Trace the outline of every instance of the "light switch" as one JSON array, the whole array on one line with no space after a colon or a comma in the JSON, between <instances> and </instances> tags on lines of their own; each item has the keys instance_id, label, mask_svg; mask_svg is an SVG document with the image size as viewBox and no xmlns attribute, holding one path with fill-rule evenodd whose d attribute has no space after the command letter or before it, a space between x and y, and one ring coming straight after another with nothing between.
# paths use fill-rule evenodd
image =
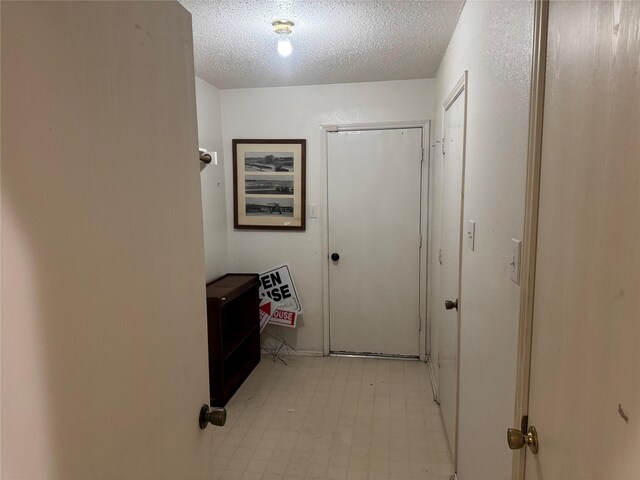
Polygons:
<instances>
[{"instance_id":1,"label":"light switch","mask_svg":"<svg viewBox=\"0 0 640 480\"><path fill-rule=\"evenodd\" d=\"M475 232L476 222L472 220L469 220L468 224L468 228L466 234L466 239L468 248L472 251L474 251L475 247Z\"/></svg>"},{"instance_id":2,"label":"light switch","mask_svg":"<svg viewBox=\"0 0 640 480\"><path fill-rule=\"evenodd\" d=\"M518 240L512 238L512 250L510 266L511 268L511 279L515 284L520 285L520 276L521 254L521 247L522 241Z\"/></svg>"},{"instance_id":3,"label":"light switch","mask_svg":"<svg viewBox=\"0 0 640 480\"><path fill-rule=\"evenodd\" d=\"M310 204L308 208L309 210L309 218L318 218L319 210L318 205L316 204Z\"/></svg>"}]
</instances>

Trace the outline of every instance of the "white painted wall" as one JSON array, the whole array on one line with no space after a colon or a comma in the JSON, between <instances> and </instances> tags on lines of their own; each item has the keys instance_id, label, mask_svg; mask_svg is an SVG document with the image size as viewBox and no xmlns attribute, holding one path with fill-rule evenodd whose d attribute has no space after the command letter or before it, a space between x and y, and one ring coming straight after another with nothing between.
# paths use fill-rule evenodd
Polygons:
<instances>
[{"instance_id":1,"label":"white painted wall","mask_svg":"<svg viewBox=\"0 0 640 480\"><path fill-rule=\"evenodd\" d=\"M224 166L224 153L222 134L220 95L219 89L197 77L195 78L199 146L211 152L218 151L218 166L211 163L206 166L201 165L201 180L204 242L205 248L205 267L206 281L209 282L226 273L228 268L227 255L227 221Z\"/></svg>"},{"instance_id":2,"label":"white painted wall","mask_svg":"<svg viewBox=\"0 0 640 480\"><path fill-rule=\"evenodd\" d=\"M325 260L322 250L322 231L319 219L307 219L307 230L302 232L233 231L232 164L231 140L235 138L305 138L307 142L307 204L321 204L327 188L322 183L322 143L324 139L320 125L411 121L431 119L434 105L435 80L417 80L291 87L225 90L221 91L223 132L225 151L225 171L227 182L227 205L229 232L229 268L235 271L249 271L258 272L284 262L290 262L305 311L297 328L287 332L287 339L300 351L323 352L323 320L322 264Z\"/></svg>"},{"instance_id":3,"label":"white painted wall","mask_svg":"<svg viewBox=\"0 0 640 480\"><path fill-rule=\"evenodd\" d=\"M460 480L501 480L511 478L512 453L506 446L505 431L513 422L514 413L519 305L519 287L510 281L511 238L522 238L529 100L533 6L531 2L485 2L467 1L437 75L435 138L442 138L442 103L463 73L468 70L468 103L464 213L464 226L470 218L476 221L476 240L474 253L464 246L462 260L459 440L458 473ZM442 157L438 144L433 157L434 200L439 200ZM436 227L433 231L431 279L439 278L437 257L439 233ZM439 201L432 204L433 226L439 226ZM432 345L437 351L438 329L436 323L432 327ZM431 308L444 308L432 303Z\"/></svg>"}]
</instances>

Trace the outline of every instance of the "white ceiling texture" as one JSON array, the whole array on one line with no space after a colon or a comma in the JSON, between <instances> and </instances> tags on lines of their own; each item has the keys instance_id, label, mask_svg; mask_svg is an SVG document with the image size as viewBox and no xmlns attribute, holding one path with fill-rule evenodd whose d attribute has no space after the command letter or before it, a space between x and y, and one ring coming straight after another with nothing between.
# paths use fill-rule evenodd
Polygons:
<instances>
[{"instance_id":1,"label":"white ceiling texture","mask_svg":"<svg viewBox=\"0 0 640 480\"><path fill-rule=\"evenodd\" d=\"M221 89L236 88L339 83L426 78L434 77L457 22L464 0L433 1L428 0L179 0L193 16L193 28L196 75ZM287 58L280 57L276 50L277 37L270 23L278 19L286 19L295 22L290 38L294 52Z\"/></svg>"}]
</instances>

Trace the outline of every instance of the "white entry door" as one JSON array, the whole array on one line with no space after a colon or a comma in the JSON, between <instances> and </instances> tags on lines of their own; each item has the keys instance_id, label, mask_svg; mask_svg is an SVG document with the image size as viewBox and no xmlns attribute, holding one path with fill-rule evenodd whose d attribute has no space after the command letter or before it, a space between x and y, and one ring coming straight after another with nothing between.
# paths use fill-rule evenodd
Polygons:
<instances>
[{"instance_id":1,"label":"white entry door","mask_svg":"<svg viewBox=\"0 0 640 480\"><path fill-rule=\"evenodd\" d=\"M540 451L535 455L526 447L526 479L601 480L635 480L640 478L640 97L640 45L639 39L640 2L554 2L549 3L549 22L540 183L539 215L535 278L528 426L536 428Z\"/></svg>"},{"instance_id":2,"label":"white entry door","mask_svg":"<svg viewBox=\"0 0 640 480\"><path fill-rule=\"evenodd\" d=\"M331 352L341 352L419 357L419 327L420 201L421 196L422 128L406 128L378 130L347 131L328 134L328 197L329 243L330 345Z\"/></svg>"},{"instance_id":3,"label":"white entry door","mask_svg":"<svg viewBox=\"0 0 640 480\"><path fill-rule=\"evenodd\" d=\"M459 316L460 303L459 284L461 232L464 147L465 93L459 88L465 86L461 83L445 106L443 128L442 194L439 256L440 264L440 298L436 300L434 320L438 322L438 393L447 436L452 454L456 455L457 437L457 420Z\"/></svg>"}]
</instances>

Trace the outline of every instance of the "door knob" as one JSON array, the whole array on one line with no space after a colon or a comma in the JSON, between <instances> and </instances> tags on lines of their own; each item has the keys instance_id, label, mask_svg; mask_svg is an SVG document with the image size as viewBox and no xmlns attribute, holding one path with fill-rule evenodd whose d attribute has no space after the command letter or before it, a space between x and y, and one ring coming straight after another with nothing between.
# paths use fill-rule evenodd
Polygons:
<instances>
[{"instance_id":1,"label":"door knob","mask_svg":"<svg viewBox=\"0 0 640 480\"><path fill-rule=\"evenodd\" d=\"M219 407L210 408L208 404L203 404L200 410L199 419L199 423L200 429L205 429L209 423L216 426L224 426L226 422L227 413L225 408L217 408Z\"/></svg>"},{"instance_id":2,"label":"door knob","mask_svg":"<svg viewBox=\"0 0 640 480\"><path fill-rule=\"evenodd\" d=\"M520 429L510 428L507 431L507 440L510 449L515 450L523 448L525 445L528 446L533 454L537 454L538 450L538 438L536 428L529 425L526 436Z\"/></svg>"},{"instance_id":3,"label":"door knob","mask_svg":"<svg viewBox=\"0 0 640 480\"><path fill-rule=\"evenodd\" d=\"M447 310L456 309L457 312L458 308L458 299L454 300L456 301L446 300L445 301L445 309Z\"/></svg>"},{"instance_id":4,"label":"door knob","mask_svg":"<svg viewBox=\"0 0 640 480\"><path fill-rule=\"evenodd\" d=\"M331 254L331 260L335 262L339 260L340 256L339 254L334 252L334 253Z\"/></svg>"}]
</instances>

